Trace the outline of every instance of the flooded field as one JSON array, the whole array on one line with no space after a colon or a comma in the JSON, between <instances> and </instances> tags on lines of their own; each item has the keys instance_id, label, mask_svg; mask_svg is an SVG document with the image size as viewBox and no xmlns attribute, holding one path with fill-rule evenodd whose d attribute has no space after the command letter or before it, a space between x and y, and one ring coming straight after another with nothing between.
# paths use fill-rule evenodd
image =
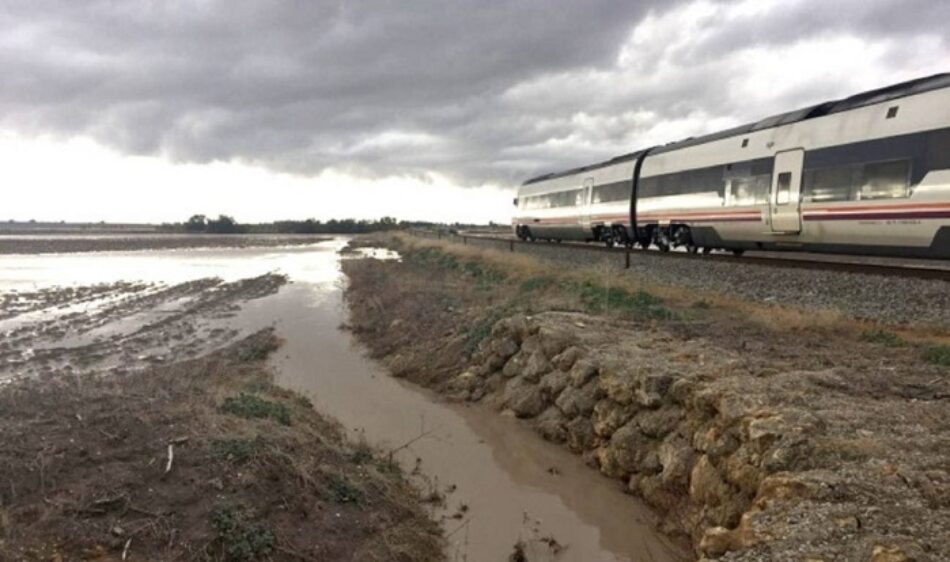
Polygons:
<instances>
[{"instance_id":1,"label":"flooded field","mask_svg":"<svg viewBox=\"0 0 950 562\"><path fill-rule=\"evenodd\" d=\"M399 460L427 493L442 498L432 515L443 521L449 544L448 560L507 560L517 542L524 543L528 560L603 561L670 561L687 559L679 549L655 531L650 513L611 481L584 466L580 458L543 441L517 421L482 407L447 403L431 393L393 379L372 362L340 327L347 321L341 293L345 282L339 267L344 238L311 245L280 248L201 249L103 253L0 256L1 333L0 378L42 376L53 369L129 371L141 366L199 355L266 326L274 326L284 345L271 360L279 384L307 395L318 410L341 422L352 439L363 439Z\"/></svg>"}]
</instances>

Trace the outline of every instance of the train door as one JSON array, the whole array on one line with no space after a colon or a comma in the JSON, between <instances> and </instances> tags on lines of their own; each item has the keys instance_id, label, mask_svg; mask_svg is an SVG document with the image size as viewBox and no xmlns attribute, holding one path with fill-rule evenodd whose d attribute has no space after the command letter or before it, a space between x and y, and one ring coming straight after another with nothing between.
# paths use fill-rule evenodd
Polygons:
<instances>
[{"instance_id":1,"label":"train door","mask_svg":"<svg viewBox=\"0 0 950 562\"><path fill-rule=\"evenodd\" d=\"M804 158L804 150L800 149L778 152L775 157L774 171L769 199L769 205L770 223L772 232L791 234L801 232L801 189Z\"/></svg>"},{"instance_id":2,"label":"train door","mask_svg":"<svg viewBox=\"0 0 950 562\"><path fill-rule=\"evenodd\" d=\"M578 204L581 210L580 217L580 225L585 231L589 231L591 228L591 201L594 179L592 178L586 178L583 182L583 188L578 196L580 200Z\"/></svg>"}]
</instances>

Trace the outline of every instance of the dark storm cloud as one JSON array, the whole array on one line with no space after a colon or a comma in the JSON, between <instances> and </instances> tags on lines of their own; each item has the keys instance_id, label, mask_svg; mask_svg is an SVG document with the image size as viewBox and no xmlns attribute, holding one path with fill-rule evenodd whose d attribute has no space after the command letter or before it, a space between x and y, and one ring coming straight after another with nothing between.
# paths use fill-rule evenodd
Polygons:
<instances>
[{"instance_id":1,"label":"dark storm cloud","mask_svg":"<svg viewBox=\"0 0 950 562\"><path fill-rule=\"evenodd\" d=\"M6 0L0 7L0 126L29 134L89 135L103 143L133 154L161 154L178 161L244 160L283 171L313 175L330 166L364 175L443 173L468 186L488 181L515 182L540 169L564 166L636 148L636 135L700 110L711 117L735 115L736 103L722 87L722 60L751 45L780 46L831 33L908 38L937 33L950 14L945 2L864 0L785 2L757 20L739 19L735 28L715 19L732 4L707 14L705 27L717 32L686 36L675 27L637 48L624 68L617 60L633 29L648 17L661 18L683 2L592 0L451 1L417 0L411 2L139 1ZM828 85L792 95L795 100L835 90ZM661 76L672 65L679 70Z\"/></svg>"}]
</instances>

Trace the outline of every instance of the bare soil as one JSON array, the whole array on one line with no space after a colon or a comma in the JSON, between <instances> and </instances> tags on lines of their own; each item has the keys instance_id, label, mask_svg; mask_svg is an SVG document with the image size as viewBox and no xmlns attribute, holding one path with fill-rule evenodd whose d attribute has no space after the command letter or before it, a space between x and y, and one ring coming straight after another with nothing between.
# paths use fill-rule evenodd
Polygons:
<instances>
[{"instance_id":1,"label":"bare soil","mask_svg":"<svg viewBox=\"0 0 950 562\"><path fill-rule=\"evenodd\" d=\"M280 344L270 331L263 331L202 358L152 367L142 372L96 376L52 375L38 379L24 378L0 387L0 560L443 560L441 535L437 525L428 518L418 496L396 467L367 446L346 442L337 426L316 413L304 398L274 386L263 361Z\"/></svg>"},{"instance_id":2,"label":"bare soil","mask_svg":"<svg viewBox=\"0 0 950 562\"><path fill-rule=\"evenodd\" d=\"M941 560L950 549L950 383L946 347L932 341L912 342L886 327L811 318L787 307L729 306L729 299L705 301L671 287L659 298L614 276L585 272L559 272L531 258L400 238L377 240L401 252L402 261L346 260L352 330L394 374L438 390L457 400L483 403L523 419L547 439L564 444L606 475L614 477L665 515L664 530L689 537L699 558L730 560L844 560L885 562ZM797 321L768 323L769 315Z\"/></svg>"}]
</instances>

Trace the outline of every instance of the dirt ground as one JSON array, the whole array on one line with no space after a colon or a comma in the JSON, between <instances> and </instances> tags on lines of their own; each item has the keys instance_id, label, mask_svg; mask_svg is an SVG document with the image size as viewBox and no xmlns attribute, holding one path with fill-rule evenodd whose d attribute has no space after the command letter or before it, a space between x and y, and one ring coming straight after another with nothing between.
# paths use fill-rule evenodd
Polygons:
<instances>
[{"instance_id":1,"label":"dirt ground","mask_svg":"<svg viewBox=\"0 0 950 562\"><path fill-rule=\"evenodd\" d=\"M96 377L59 376L22 380L0 387L0 554L0 560L442 560L439 526L429 519L417 495L396 466L365 445L347 443L338 428L315 412L306 399L275 387L262 361L280 344L270 331L262 331L203 358L151 368L142 373Z\"/></svg>"},{"instance_id":2,"label":"dirt ground","mask_svg":"<svg viewBox=\"0 0 950 562\"><path fill-rule=\"evenodd\" d=\"M909 332L776 306L735 305L729 297L656 290L588 271L557 272L532 258L398 237L361 243L386 244L402 253L402 261L351 260L345 263L353 332L396 374L460 400L483 403L526 420L545 438L565 445L665 514L664 531L689 536L699 558L730 560L837 560L883 562L943 560L950 547L950 354L945 334Z\"/></svg>"}]
</instances>

